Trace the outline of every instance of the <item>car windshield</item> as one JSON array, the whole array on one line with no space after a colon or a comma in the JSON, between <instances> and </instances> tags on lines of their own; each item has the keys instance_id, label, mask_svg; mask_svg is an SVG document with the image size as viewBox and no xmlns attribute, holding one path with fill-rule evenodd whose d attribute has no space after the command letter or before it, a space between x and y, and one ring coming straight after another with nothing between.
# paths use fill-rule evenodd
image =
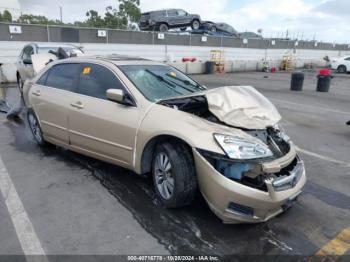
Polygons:
<instances>
[{"instance_id":1,"label":"car windshield","mask_svg":"<svg viewBox=\"0 0 350 262\"><path fill-rule=\"evenodd\" d=\"M59 47L39 47L38 49L38 53L41 54L47 53L51 50L52 51L57 52L58 48ZM71 47L61 47L68 53L79 54L83 54L83 53L79 48Z\"/></svg>"},{"instance_id":2,"label":"car windshield","mask_svg":"<svg viewBox=\"0 0 350 262\"><path fill-rule=\"evenodd\" d=\"M192 79L187 76L174 68L169 66L163 65L124 65L119 67L123 72L133 83L146 98L151 101L154 102L164 99L168 99L179 96L186 95L205 90L206 88L200 85Z\"/></svg>"}]
</instances>

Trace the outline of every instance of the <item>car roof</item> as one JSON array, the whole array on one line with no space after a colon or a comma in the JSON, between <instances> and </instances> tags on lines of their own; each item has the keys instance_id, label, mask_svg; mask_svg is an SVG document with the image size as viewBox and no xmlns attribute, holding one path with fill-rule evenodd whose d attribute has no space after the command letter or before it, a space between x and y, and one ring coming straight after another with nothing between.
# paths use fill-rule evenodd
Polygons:
<instances>
[{"instance_id":1,"label":"car roof","mask_svg":"<svg viewBox=\"0 0 350 262\"><path fill-rule=\"evenodd\" d=\"M63 62L74 61L78 61L83 63L86 62L93 62L100 61L109 62L114 64L118 66L119 65L165 65L162 63L153 61L138 57L122 55L118 54L113 54L109 55L84 55L76 57L61 60L59 60Z\"/></svg>"},{"instance_id":2,"label":"car roof","mask_svg":"<svg viewBox=\"0 0 350 262\"><path fill-rule=\"evenodd\" d=\"M171 8L169 9L165 9L153 10L142 13L142 15L148 14L154 12L158 12L171 11L176 10L174 11L179 10L184 10L182 9L175 8Z\"/></svg>"}]
</instances>

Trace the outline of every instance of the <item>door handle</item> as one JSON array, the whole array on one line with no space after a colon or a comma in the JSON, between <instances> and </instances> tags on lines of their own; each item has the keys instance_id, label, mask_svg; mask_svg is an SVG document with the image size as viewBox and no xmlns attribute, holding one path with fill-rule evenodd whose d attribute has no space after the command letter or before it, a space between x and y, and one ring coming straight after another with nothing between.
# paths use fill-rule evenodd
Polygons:
<instances>
[{"instance_id":1,"label":"door handle","mask_svg":"<svg viewBox=\"0 0 350 262\"><path fill-rule=\"evenodd\" d=\"M83 106L82 102L79 102L79 101L75 103L71 103L71 106L78 109L83 109L84 108L84 104Z\"/></svg>"},{"instance_id":2,"label":"door handle","mask_svg":"<svg viewBox=\"0 0 350 262\"><path fill-rule=\"evenodd\" d=\"M33 91L32 94L36 96L40 96L41 95L40 90L35 90L37 91Z\"/></svg>"}]
</instances>

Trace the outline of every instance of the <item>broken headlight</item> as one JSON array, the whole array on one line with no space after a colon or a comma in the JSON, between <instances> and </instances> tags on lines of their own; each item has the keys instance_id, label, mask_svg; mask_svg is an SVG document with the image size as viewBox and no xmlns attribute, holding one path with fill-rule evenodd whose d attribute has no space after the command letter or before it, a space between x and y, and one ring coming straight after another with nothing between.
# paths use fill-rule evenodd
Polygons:
<instances>
[{"instance_id":1,"label":"broken headlight","mask_svg":"<svg viewBox=\"0 0 350 262\"><path fill-rule=\"evenodd\" d=\"M264 158L273 156L273 154L269 148L265 145L251 142L239 137L221 134L214 134L214 138L224 151L230 159L235 159L244 160Z\"/></svg>"}]
</instances>

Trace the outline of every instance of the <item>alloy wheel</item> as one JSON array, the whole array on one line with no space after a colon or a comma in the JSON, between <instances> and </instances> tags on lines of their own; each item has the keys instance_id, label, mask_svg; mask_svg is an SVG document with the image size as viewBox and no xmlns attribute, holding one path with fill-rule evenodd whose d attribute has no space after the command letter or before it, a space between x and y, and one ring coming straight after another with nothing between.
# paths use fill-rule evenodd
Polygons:
<instances>
[{"instance_id":1,"label":"alloy wheel","mask_svg":"<svg viewBox=\"0 0 350 262\"><path fill-rule=\"evenodd\" d=\"M174 191L175 180L172 174L172 166L169 157L164 153L161 152L157 154L155 161L155 175L156 185L158 190L163 199L169 200L173 195Z\"/></svg>"},{"instance_id":2,"label":"alloy wheel","mask_svg":"<svg viewBox=\"0 0 350 262\"><path fill-rule=\"evenodd\" d=\"M36 118L33 114L29 114L28 116L28 120L30 127L31 130L34 136L38 143L42 143L43 140L41 130L38 122Z\"/></svg>"}]
</instances>

